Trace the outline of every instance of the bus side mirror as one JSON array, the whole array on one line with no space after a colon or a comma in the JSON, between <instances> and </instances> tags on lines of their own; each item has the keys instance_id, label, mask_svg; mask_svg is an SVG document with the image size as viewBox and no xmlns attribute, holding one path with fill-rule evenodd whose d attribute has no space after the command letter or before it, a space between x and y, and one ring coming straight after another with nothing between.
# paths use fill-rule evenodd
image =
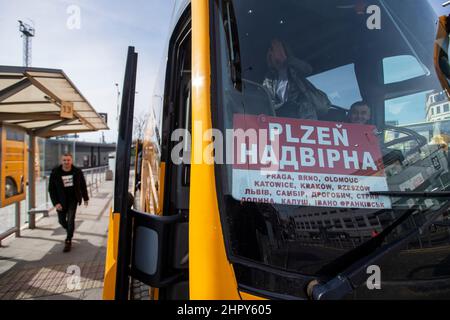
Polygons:
<instances>
[{"instance_id":1,"label":"bus side mirror","mask_svg":"<svg viewBox=\"0 0 450 320\"><path fill-rule=\"evenodd\" d=\"M177 224L182 222L184 218L180 215L170 216L161 216L146 214L131 210L131 214L133 219L133 237L131 263L130 275L141 282L154 288L163 288L177 281L183 275L180 271L173 268L173 264L170 259L171 246L173 245L171 238Z\"/></svg>"}]
</instances>

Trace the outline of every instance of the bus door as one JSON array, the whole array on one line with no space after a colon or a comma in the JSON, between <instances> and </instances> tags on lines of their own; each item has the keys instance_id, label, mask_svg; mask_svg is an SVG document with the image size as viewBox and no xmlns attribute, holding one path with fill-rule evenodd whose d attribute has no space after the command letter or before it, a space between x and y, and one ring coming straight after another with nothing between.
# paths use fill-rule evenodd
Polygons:
<instances>
[{"instance_id":1,"label":"bus door","mask_svg":"<svg viewBox=\"0 0 450 320\"><path fill-rule=\"evenodd\" d=\"M169 54L170 58L166 76L166 96L163 113L163 127L161 160L165 165L165 171L162 176L164 180L162 215L140 212L133 210L129 211L133 222L131 264L130 275L134 278L151 287L152 291L151 298L162 300L189 300L189 276L188 272L189 258L188 249L190 172L191 144L190 146L191 116L191 49L190 20L182 20L180 26L174 33ZM140 192L150 192L143 188Z\"/></svg>"},{"instance_id":2,"label":"bus door","mask_svg":"<svg viewBox=\"0 0 450 320\"><path fill-rule=\"evenodd\" d=\"M129 293L129 270L132 229L132 223L129 211L132 205L129 196L128 188L129 183L130 154L132 138L132 130L134 114L134 104L136 80L137 62L138 56L133 47L129 47L126 68L123 90L122 103L120 115L116 159L114 195L114 210L113 217L110 221L110 231L108 243L108 247L105 276L105 289L104 296L108 299L113 297L118 300L127 300ZM115 284L110 286L115 289L115 294L108 292L110 282ZM118 214L120 223L114 223ZM116 266L116 273L114 276L114 262ZM111 279L107 276L112 273ZM118 235L117 240L113 237ZM111 229L115 229L112 233Z\"/></svg>"},{"instance_id":3,"label":"bus door","mask_svg":"<svg viewBox=\"0 0 450 320\"><path fill-rule=\"evenodd\" d=\"M139 212L132 209L132 202L128 203L125 199L130 198L128 192L129 170L122 170L130 167L129 151L131 147L132 125L134 102L133 95L135 84L137 54L130 49L123 92L124 92L120 121L116 168L115 197L115 212L120 214L116 283L115 288L115 299L126 300L130 295L130 278L135 279L155 289L153 299L189 299L188 270L189 261L188 250L188 225L189 207L190 161L191 97L191 51L190 14L186 13L186 18L181 20L172 37L166 77L166 90L163 114L163 125L161 161L166 164L164 173L163 210L161 215ZM144 188L141 192L147 192Z\"/></svg>"},{"instance_id":4,"label":"bus door","mask_svg":"<svg viewBox=\"0 0 450 320\"><path fill-rule=\"evenodd\" d=\"M192 113L191 90L191 25L189 9L181 19L171 38L169 52L169 59L166 74L165 97L162 113L163 117L161 147L161 162L165 163L165 171L162 175L164 182L163 195L161 200L163 204L162 216L151 216L151 222L146 215L148 225L154 227L154 231L158 232L158 247L154 247L155 252L154 267L152 272L143 277L145 283L157 289L158 294L152 297L162 300L184 300L189 299L189 276L188 271L189 259L188 248L190 177L191 141L190 137ZM138 268L142 253L139 247L134 247L133 261L137 263L132 271L142 275ZM139 236L135 236L136 243ZM157 238L154 232L152 237ZM145 216L139 215L140 219Z\"/></svg>"}]
</instances>

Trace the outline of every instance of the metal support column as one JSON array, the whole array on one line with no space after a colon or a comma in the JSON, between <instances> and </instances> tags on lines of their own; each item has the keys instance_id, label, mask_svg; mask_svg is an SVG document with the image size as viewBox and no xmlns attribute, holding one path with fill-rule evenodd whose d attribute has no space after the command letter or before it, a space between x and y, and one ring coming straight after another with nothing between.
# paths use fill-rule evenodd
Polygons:
<instances>
[{"instance_id":1,"label":"metal support column","mask_svg":"<svg viewBox=\"0 0 450 320\"><path fill-rule=\"evenodd\" d=\"M15 222L16 230L15 235L18 239L21 235L21 203L19 202L18 201L15 205Z\"/></svg>"},{"instance_id":2,"label":"metal support column","mask_svg":"<svg viewBox=\"0 0 450 320\"><path fill-rule=\"evenodd\" d=\"M29 191L28 204L28 211L36 208L36 188L35 165L36 140L37 141L35 134L30 134L29 160L28 163L28 187ZM35 215L29 215L29 229L35 229Z\"/></svg>"},{"instance_id":3,"label":"metal support column","mask_svg":"<svg viewBox=\"0 0 450 320\"><path fill-rule=\"evenodd\" d=\"M73 163L76 167L76 138L74 138L73 145L73 150L72 154L73 158Z\"/></svg>"}]
</instances>

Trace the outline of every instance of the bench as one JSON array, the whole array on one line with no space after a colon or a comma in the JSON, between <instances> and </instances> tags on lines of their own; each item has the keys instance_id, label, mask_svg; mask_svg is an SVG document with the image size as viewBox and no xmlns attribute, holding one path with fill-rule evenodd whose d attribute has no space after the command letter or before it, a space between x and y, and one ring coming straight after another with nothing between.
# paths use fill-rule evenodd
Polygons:
<instances>
[{"instance_id":1,"label":"bench","mask_svg":"<svg viewBox=\"0 0 450 320\"><path fill-rule=\"evenodd\" d=\"M29 219L29 229L35 229L36 226L35 221L36 214L43 214L44 217L49 217L49 212L54 208L46 208L42 209L38 208L33 208L28 211Z\"/></svg>"}]
</instances>

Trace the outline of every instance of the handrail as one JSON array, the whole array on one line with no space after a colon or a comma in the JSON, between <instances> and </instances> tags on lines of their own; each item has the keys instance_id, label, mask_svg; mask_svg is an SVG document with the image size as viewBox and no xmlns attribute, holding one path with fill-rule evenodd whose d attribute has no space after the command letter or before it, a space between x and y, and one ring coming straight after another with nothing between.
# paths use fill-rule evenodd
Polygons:
<instances>
[{"instance_id":1,"label":"handrail","mask_svg":"<svg viewBox=\"0 0 450 320\"><path fill-rule=\"evenodd\" d=\"M82 169L83 173L87 173L91 171L97 171L101 169L102 170L106 170L104 169L108 170L109 168L109 166L102 166L100 167L90 168L86 169Z\"/></svg>"},{"instance_id":2,"label":"handrail","mask_svg":"<svg viewBox=\"0 0 450 320\"><path fill-rule=\"evenodd\" d=\"M86 183L89 190L90 196L92 196L93 192L92 192L94 185L95 187L95 191L98 192L99 186L103 179L103 178L107 178L102 176L109 170L109 166L103 166L101 167L91 168L82 170L85 177ZM95 182L94 179L94 174L95 176ZM90 177L90 180L87 178Z\"/></svg>"}]
</instances>

